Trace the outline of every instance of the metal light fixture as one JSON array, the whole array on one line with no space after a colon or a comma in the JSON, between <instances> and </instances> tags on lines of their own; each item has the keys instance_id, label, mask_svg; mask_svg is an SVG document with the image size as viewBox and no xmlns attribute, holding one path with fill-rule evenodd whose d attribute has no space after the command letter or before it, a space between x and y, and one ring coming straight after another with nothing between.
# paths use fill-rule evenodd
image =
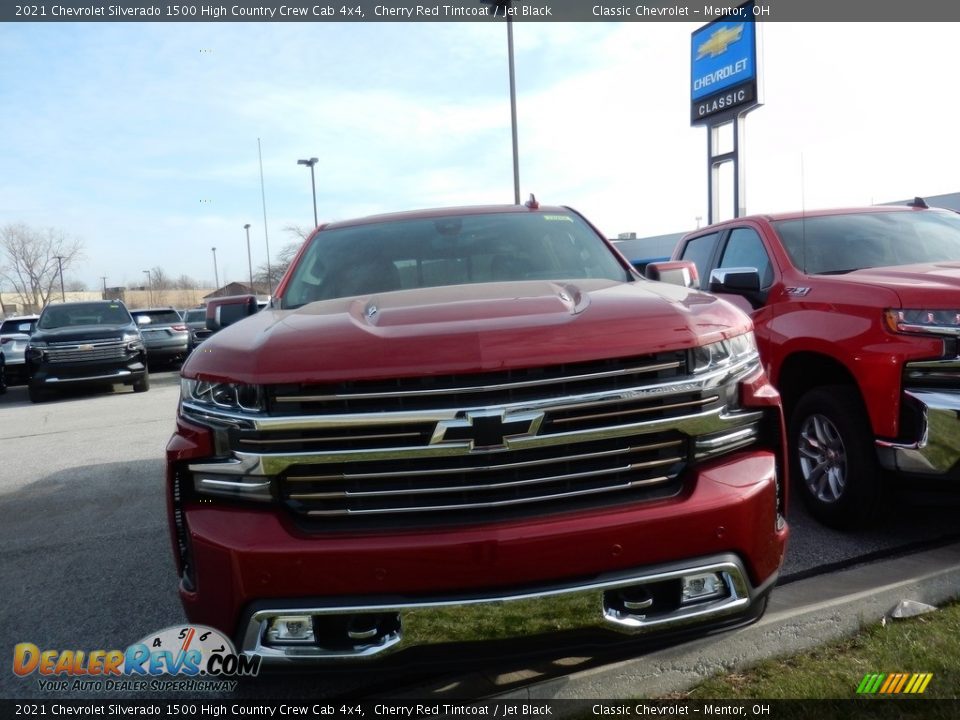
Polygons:
<instances>
[{"instance_id":1,"label":"metal light fixture","mask_svg":"<svg viewBox=\"0 0 960 720\"><path fill-rule=\"evenodd\" d=\"M315 164L318 162L318 158L313 157L309 159L298 159L297 163L300 165L304 165L310 167L311 177L311 182L313 198L314 227L317 227L318 221L315 184L314 169Z\"/></svg>"}]
</instances>

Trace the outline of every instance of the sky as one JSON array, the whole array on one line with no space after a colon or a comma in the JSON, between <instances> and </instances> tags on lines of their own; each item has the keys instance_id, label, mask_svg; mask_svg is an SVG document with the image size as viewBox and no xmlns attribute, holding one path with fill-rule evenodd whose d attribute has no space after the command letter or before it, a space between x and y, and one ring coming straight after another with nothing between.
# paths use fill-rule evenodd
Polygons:
<instances>
[{"instance_id":1,"label":"sky","mask_svg":"<svg viewBox=\"0 0 960 720\"><path fill-rule=\"evenodd\" d=\"M296 160L314 157L319 222L389 211L483 203L514 202L506 31L503 23L264 23L29 23L0 25L0 226L15 223L56 228L84 243L83 259L64 273L67 281L81 281L89 287L143 285L143 270L159 267L173 279L185 274L212 288L214 246L220 283L248 278L245 224L249 222L253 268L298 238L286 228L313 226L310 172ZM960 23L760 23L763 106L748 115L743 153L748 213L856 205L960 191L956 44ZM689 230L707 219L706 129L690 126L690 35L697 23L543 23L514 23L521 198L577 208L610 238L627 231L646 236ZM258 137L262 148L263 194L258 156Z\"/></svg>"}]
</instances>

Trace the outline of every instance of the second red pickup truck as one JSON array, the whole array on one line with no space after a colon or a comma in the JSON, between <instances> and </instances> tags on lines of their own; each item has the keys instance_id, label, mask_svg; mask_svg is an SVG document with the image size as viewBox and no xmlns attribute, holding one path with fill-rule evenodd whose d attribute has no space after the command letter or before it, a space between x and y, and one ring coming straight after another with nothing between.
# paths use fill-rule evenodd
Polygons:
<instances>
[{"instance_id":1,"label":"second red pickup truck","mask_svg":"<svg viewBox=\"0 0 960 720\"><path fill-rule=\"evenodd\" d=\"M814 515L826 524L846 528L874 521L890 477L913 485L960 484L960 214L928 207L919 198L908 207L879 207L744 217L704 228L681 239L673 258L695 264L701 287L734 302L752 314L759 350L768 374L782 395L789 426L788 437L792 477ZM647 273L657 274L656 264Z\"/></svg>"}]
</instances>

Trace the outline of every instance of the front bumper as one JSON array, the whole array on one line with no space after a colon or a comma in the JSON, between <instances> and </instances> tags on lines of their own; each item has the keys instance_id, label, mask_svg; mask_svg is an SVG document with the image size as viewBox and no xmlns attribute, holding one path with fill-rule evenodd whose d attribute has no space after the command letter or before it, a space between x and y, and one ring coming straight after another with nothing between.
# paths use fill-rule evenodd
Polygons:
<instances>
[{"instance_id":1,"label":"front bumper","mask_svg":"<svg viewBox=\"0 0 960 720\"><path fill-rule=\"evenodd\" d=\"M29 381L31 385L53 387L89 384L106 384L121 383L130 384L143 378L147 371L143 356L137 356L136 358L120 363L114 361L106 363L64 363L35 365L30 368Z\"/></svg>"},{"instance_id":2,"label":"front bumper","mask_svg":"<svg viewBox=\"0 0 960 720\"><path fill-rule=\"evenodd\" d=\"M788 531L777 515L776 459L772 452L759 450L734 454L699 468L686 493L665 500L497 524L452 526L409 531L307 534L279 507L258 508L218 499L197 500L170 498L172 514L182 525L190 572L181 582L180 597L191 622L214 626L233 636L244 651L280 663L362 660L405 648L470 640L498 640L562 631L606 629L615 635L634 634L655 637L674 632L707 632L758 617L782 562ZM724 588L722 596L691 607L675 602L679 577L699 573L718 573ZM270 642L266 632L273 617L307 615L318 629L314 644ZM623 589L652 585L656 608L630 610L616 599ZM558 618L574 618L573 626Z\"/></svg>"},{"instance_id":3,"label":"front bumper","mask_svg":"<svg viewBox=\"0 0 960 720\"><path fill-rule=\"evenodd\" d=\"M568 585L536 587L513 593L470 594L425 600L377 600L367 603L347 605L325 602L259 603L248 612L240 630L239 647L244 654L260 656L266 663L275 664L372 659L417 646L446 645L476 641L492 641L562 632L612 631L624 635L646 635L681 632L703 626L716 627L738 619L748 622L760 614L763 599L775 583L776 575L769 577L761 588L752 587L740 558L730 554L612 574L598 579ZM675 605L684 579L708 575L721 579L723 596L684 606ZM269 629L283 617L309 616L315 626L312 642L270 642Z\"/></svg>"},{"instance_id":4,"label":"front bumper","mask_svg":"<svg viewBox=\"0 0 960 720\"><path fill-rule=\"evenodd\" d=\"M877 441L878 454L881 465L888 470L908 474L931 476L946 476L957 472L960 465L960 391L953 389L907 389L904 394L918 410L920 421L920 439L911 442Z\"/></svg>"}]
</instances>

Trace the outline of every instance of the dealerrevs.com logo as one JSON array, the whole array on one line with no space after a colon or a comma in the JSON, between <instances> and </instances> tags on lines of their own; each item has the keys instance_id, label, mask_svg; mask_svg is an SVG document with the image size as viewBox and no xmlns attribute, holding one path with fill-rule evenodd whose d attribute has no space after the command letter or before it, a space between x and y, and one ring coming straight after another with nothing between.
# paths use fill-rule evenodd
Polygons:
<instances>
[{"instance_id":1,"label":"dealerrevs.com logo","mask_svg":"<svg viewBox=\"0 0 960 720\"><path fill-rule=\"evenodd\" d=\"M238 654L230 640L215 629L203 626L184 626L172 626L150 635L122 650L69 650L41 649L31 642L18 643L14 648L12 672L21 677L37 676L40 689L52 691L171 691L232 690L237 683L230 678L257 676L262 658Z\"/></svg>"}]
</instances>

